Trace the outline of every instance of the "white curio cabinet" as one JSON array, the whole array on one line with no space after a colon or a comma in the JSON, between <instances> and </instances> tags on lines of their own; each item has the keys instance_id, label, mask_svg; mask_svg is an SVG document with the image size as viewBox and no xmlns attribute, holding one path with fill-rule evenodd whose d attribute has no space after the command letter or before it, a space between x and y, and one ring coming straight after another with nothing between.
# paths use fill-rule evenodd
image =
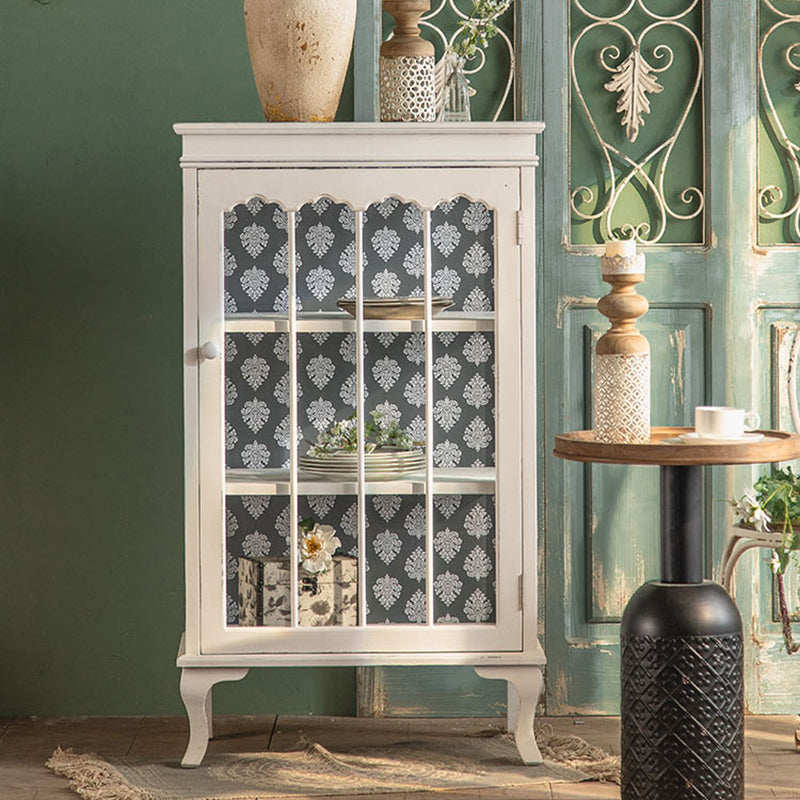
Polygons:
<instances>
[{"instance_id":1,"label":"white curio cabinet","mask_svg":"<svg viewBox=\"0 0 800 800\"><path fill-rule=\"evenodd\" d=\"M533 735L533 715L541 688L544 657L537 635L534 192L538 123L448 124L286 124L192 124L175 126L183 141L185 288L186 619L177 665L191 730L184 765L201 763L211 731L211 687L221 681L241 679L250 668L280 665L472 665L481 676L508 681L509 726L526 763L541 761ZM359 437L376 411L383 424L394 423L415 441L411 469L370 465L358 446L345 470L307 472L308 449L331 424L348 419ZM309 520L333 527L341 544L327 577L305 573L299 549L300 523Z\"/></svg>"}]
</instances>

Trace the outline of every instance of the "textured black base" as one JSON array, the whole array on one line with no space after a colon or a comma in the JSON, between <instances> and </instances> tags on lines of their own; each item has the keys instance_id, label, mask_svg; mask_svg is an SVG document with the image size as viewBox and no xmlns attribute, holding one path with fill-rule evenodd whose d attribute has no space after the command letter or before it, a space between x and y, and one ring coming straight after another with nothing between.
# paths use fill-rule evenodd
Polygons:
<instances>
[{"instance_id":1,"label":"textured black base","mask_svg":"<svg viewBox=\"0 0 800 800\"><path fill-rule=\"evenodd\" d=\"M649 583L637 590L623 616L621 645L622 693L621 704L622 800L740 800L744 797L743 668L741 621L735 604L718 584L707 582L700 584Z\"/></svg>"}]
</instances>

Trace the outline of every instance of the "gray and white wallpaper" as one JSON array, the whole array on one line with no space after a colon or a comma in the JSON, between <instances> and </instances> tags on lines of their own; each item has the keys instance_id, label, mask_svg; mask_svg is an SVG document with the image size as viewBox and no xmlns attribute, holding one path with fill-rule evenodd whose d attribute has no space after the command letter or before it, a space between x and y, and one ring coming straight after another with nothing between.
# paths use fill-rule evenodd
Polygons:
<instances>
[{"instance_id":1,"label":"gray and white wallpaper","mask_svg":"<svg viewBox=\"0 0 800 800\"><path fill-rule=\"evenodd\" d=\"M227 468L265 469L289 466L289 343L287 334L228 333L225 340L225 443ZM438 467L493 466L495 462L494 333L441 331L433 335L433 462ZM434 617L439 623L495 621L495 515L493 495L436 495L434 505ZM372 624L425 622L425 496L378 495L367 498L367 621ZM225 214L225 313L286 312L288 304L286 213L278 206L255 198ZM490 311L494 306L493 215L483 204L458 198L439 205L432 213L433 292L455 299L453 310ZM297 310L338 312L337 298L354 294L354 214L348 207L324 198L303 207L297 215ZM356 404L354 333L300 333L297 338L298 445L303 454L322 429L352 413ZM365 408L381 410L420 440L425 440L425 343L423 333L365 333ZM384 297L423 294L422 212L415 206L389 198L370 207L365 215L365 296ZM286 555L289 529L289 497L227 497L228 623L237 622L238 556ZM357 497L309 496L298 498L298 514L333 526L343 543L342 551L357 556Z\"/></svg>"},{"instance_id":2,"label":"gray and white wallpaper","mask_svg":"<svg viewBox=\"0 0 800 800\"><path fill-rule=\"evenodd\" d=\"M290 437L289 404L290 400L288 334L230 333L225 339L225 439L227 468L265 469L288 466ZM494 335L490 332L443 332L433 334L433 460L436 467L471 467L495 465ZM335 421L349 417L356 407L355 338L352 333L304 333L297 336L298 370L298 449L303 454L319 433ZM365 333L365 411L377 409L409 431L417 442L425 440L425 345L423 333Z\"/></svg>"},{"instance_id":3,"label":"gray and white wallpaper","mask_svg":"<svg viewBox=\"0 0 800 800\"><path fill-rule=\"evenodd\" d=\"M439 623L491 623L495 621L495 511L493 495L435 495L433 525L434 571L434 619ZM424 495L374 495L366 499L367 624L424 623L426 616L425 593L426 560L425 547L426 515ZM289 497L284 496L227 496L226 501L227 586L228 624L236 624L238 620L238 557L288 556L290 525ZM312 517L321 523L333 525L342 543L341 552L357 557L358 504L356 496L318 495L298 497L298 518Z\"/></svg>"},{"instance_id":4,"label":"gray and white wallpaper","mask_svg":"<svg viewBox=\"0 0 800 800\"><path fill-rule=\"evenodd\" d=\"M287 214L277 205L254 198L224 214L225 312L273 313L288 311L288 259ZM492 311L494 306L494 218L489 209L481 203L458 198L440 204L431 212L433 293L454 299L453 311ZM296 246L297 250L296 302L298 311L338 311L337 298L355 295L355 215L349 207L323 198L302 207L297 214ZM423 216L419 207L390 198L369 207L365 214L364 239L365 296L386 297L422 295L424 267Z\"/></svg>"}]
</instances>

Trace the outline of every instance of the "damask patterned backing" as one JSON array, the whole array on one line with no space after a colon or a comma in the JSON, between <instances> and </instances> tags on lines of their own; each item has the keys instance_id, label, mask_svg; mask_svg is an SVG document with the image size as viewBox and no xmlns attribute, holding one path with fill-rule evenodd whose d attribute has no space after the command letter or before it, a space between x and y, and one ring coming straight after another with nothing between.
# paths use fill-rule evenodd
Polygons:
<instances>
[{"instance_id":1,"label":"damask patterned backing","mask_svg":"<svg viewBox=\"0 0 800 800\"><path fill-rule=\"evenodd\" d=\"M272 313L288 311L288 301L286 213L277 205L255 198L225 213L225 313ZM440 203L431 213L433 293L454 299L452 310L491 311L494 307L494 222L493 215L485 205L462 197ZM349 207L324 198L303 206L297 214L297 311L338 311L336 299L355 294L355 215ZM369 207L365 213L364 242L365 296L388 297L422 295L424 270L423 213L416 205L389 198Z\"/></svg>"},{"instance_id":2,"label":"damask patterned backing","mask_svg":"<svg viewBox=\"0 0 800 800\"><path fill-rule=\"evenodd\" d=\"M491 623L495 621L495 513L493 496L469 495L435 495L434 500L434 618L437 623ZM424 623L426 613L425 498L420 496L376 495L367 498L366 511L368 624ZM290 515L289 498L284 496L229 496L226 503L227 601L227 623L234 625L238 623L238 557L288 556ZM358 557L357 534L357 496L318 495L298 497L298 518L312 517L335 528L342 543L341 552Z\"/></svg>"},{"instance_id":3,"label":"damask patterned backing","mask_svg":"<svg viewBox=\"0 0 800 800\"><path fill-rule=\"evenodd\" d=\"M230 468L264 469L282 467L288 463L290 438L289 405L290 401L289 340L287 334L239 333L225 336L225 432L226 466Z\"/></svg>"},{"instance_id":4,"label":"damask patterned backing","mask_svg":"<svg viewBox=\"0 0 800 800\"><path fill-rule=\"evenodd\" d=\"M495 462L495 332L479 329L435 331L432 335L432 364L426 365L426 340L423 332L380 331L364 333L364 411L379 410L431 447L434 469L493 467ZM338 495L298 496L298 519L310 518L333 526L342 542L341 552L365 559L368 624L426 623L426 499L424 495L366 495L366 553L357 551L358 497ZM227 469L287 469L290 458L290 399L289 334L229 331L225 338L225 441ZM495 619L495 508L492 494L437 494L434 487L432 524L434 620L439 623L493 623ZM286 314L289 303L287 213L277 205L255 197L225 213L225 314ZM432 293L454 299L453 311L474 313L494 310L494 214L484 204L462 197L440 202L431 212ZM337 298L355 295L355 213L347 206L325 197L303 206L295 215L297 312L339 312ZM301 456L330 423L352 416L356 406L356 334L339 330L297 333L297 440ZM364 294L368 297L422 296L425 277L424 214L418 206L390 197L370 206L364 214ZM291 499L286 496L228 496L226 499L228 624L237 624L238 558L288 555ZM426 439L426 367L432 375L433 431ZM436 318L446 323L450 309Z\"/></svg>"},{"instance_id":5,"label":"damask patterned backing","mask_svg":"<svg viewBox=\"0 0 800 800\"><path fill-rule=\"evenodd\" d=\"M258 469L288 467L289 454L289 391L288 338L287 334L235 333L226 335L225 357L226 361L226 467ZM433 335L434 408L433 457L435 467L493 466L495 462L494 339L492 332L442 332ZM350 417L356 405L354 334L327 332L297 335L298 362L299 449L302 454L332 422ZM377 409L410 431L417 442L425 439L425 347L422 333L381 332L365 334L365 404L368 411Z\"/></svg>"}]
</instances>

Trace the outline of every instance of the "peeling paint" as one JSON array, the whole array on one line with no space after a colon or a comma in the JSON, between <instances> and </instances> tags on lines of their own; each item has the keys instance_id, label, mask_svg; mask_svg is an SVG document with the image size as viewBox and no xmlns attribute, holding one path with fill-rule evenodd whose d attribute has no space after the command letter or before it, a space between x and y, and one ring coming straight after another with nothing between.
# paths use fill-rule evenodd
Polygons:
<instances>
[{"instance_id":1,"label":"peeling paint","mask_svg":"<svg viewBox=\"0 0 800 800\"><path fill-rule=\"evenodd\" d=\"M575 637L571 638L566 636L566 642L571 649L585 650L589 650L603 646L615 647L619 644L618 640L592 639L579 638Z\"/></svg>"},{"instance_id":2,"label":"peeling paint","mask_svg":"<svg viewBox=\"0 0 800 800\"><path fill-rule=\"evenodd\" d=\"M757 631L758 631L759 621L758 613L757 612L752 615L751 622L751 637L753 642L758 649L764 649L765 641L759 638Z\"/></svg>"},{"instance_id":3,"label":"peeling paint","mask_svg":"<svg viewBox=\"0 0 800 800\"><path fill-rule=\"evenodd\" d=\"M686 329L679 329L671 332L669 335L670 344L674 353L674 362L671 368L671 381L675 391L675 396L674 401L676 412L685 407L684 366L684 358L686 347Z\"/></svg>"},{"instance_id":4,"label":"peeling paint","mask_svg":"<svg viewBox=\"0 0 800 800\"><path fill-rule=\"evenodd\" d=\"M593 559L592 564L592 592L594 604L601 616L609 616L606 592L607 583L606 583L603 563L598 559Z\"/></svg>"},{"instance_id":5,"label":"peeling paint","mask_svg":"<svg viewBox=\"0 0 800 800\"><path fill-rule=\"evenodd\" d=\"M596 306L599 299L585 295L580 297L566 295L559 298L556 317L556 329L563 329L564 313L574 306Z\"/></svg>"},{"instance_id":6,"label":"peeling paint","mask_svg":"<svg viewBox=\"0 0 800 800\"><path fill-rule=\"evenodd\" d=\"M597 706L579 706L563 704L558 707L558 716L570 716L585 717L598 716L599 712Z\"/></svg>"},{"instance_id":7,"label":"peeling paint","mask_svg":"<svg viewBox=\"0 0 800 800\"><path fill-rule=\"evenodd\" d=\"M793 426L796 431L800 431L800 409L798 409L798 399L797 395L796 382L798 355L800 352L800 333L795 330L788 361L786 377L787 391L789 402L789 408Z\"/></svg>"},{"instance_id":8,"label":"peeling paint","mask_svg":"<svg viewBox=\"0 0 800 800\"><path fill-rule=\"evenodd\" d=\"M566 675L562 670L558 675L554 688L554 694L556 702L560 707L565 704L568 693L568 689Z\"/></svg>"},{"instance_id":9,"label":"peeling paint","mask_svg":"<svg viewBox=\"0 0 800 800\"><path fill-rule=\"evenodd\" d=\"M615 566L612 580L606 579L603 563L598 558L592 561L592 588L594 604L599 617L621 617L629 599L637 588L645 582L645 564L642 555L637 555L633 570L627 570L620 565Z\"/></svg>"}]
</instances>

